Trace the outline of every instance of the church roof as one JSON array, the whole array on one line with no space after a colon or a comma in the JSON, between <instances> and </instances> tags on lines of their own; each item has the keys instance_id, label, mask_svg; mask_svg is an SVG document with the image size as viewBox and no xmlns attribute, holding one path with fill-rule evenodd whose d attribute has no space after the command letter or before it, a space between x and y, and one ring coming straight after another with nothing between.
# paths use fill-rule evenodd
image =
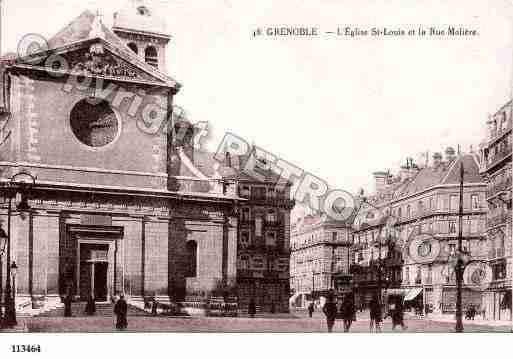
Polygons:
<instances>
[{"instance_id":1,"label":"church roof","mask_svg":"<svg viewBox=\"0 0 513 359\"><path fill-rule=\"evenodd\" d=\"M220 161L216 158L216 154L211 152L195 149L192 160L188 158L184 151L179 150L178 154L180 157L180 168L178 171L178 176L195 177L201 177L214 178L219 177L227 180L231 180L243 182L261 182L260 179L251 176L245 173L243 167L245 162L241 158L234 156L231 160L231 165L227 163L226 159ZM259 169L258 173L264 175L264 182L277 183L281 177L271 170L263 170Z\"/></svg>"},{"instance_id":2,"label":"church roof","mask_svg":"<svg viewBox=\"0 0 513 359\"><path fill-rule=\"evenodd\" d=\"M103 24L99 14L95 14L89 10L86 10L56 34L48 40L48 52L55 51L74 45L79 45L83 42L99 39L109 46L116 54L125 60L137 66L145 72L162 81L164 86L165 85L179 89L180 85L173 79L153 66L148 64L142 60L110 29ZM35 54L32 56L37 56L41 54Z\"/></svg>"}]
</instances>

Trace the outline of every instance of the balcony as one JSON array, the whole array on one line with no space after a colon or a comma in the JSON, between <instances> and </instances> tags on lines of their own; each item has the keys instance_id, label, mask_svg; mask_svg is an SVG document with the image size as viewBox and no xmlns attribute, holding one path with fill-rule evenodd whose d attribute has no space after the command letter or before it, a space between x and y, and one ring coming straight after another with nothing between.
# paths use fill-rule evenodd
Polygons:
<instances>
[{"instance_id":1,"label":"balcony","mask_svg":"<svg viewBox=\"0 0 513 359\"><path fill-rule=\"evenodd\" d=\"M485 158L485 170L488 170L494 167L502 161L504 160L512 154L512 150L510 146L506 149L498 152L497 154L493 155L489 155L489 156Z\"/></svg>"},{"instance_id":2,"label":"balcony","mask_svg":"<svg viewBox=\"0 0 513 359\"><path fill-rule=\"evenodd\" d=\"M503 258L506 256L505 249L506 248L493 248L495 249L491 249L488 254L488 259L491 260Z\"/></svg>"},{"instance_id":3,"label":"balcony","mask_svg":"<svg viewBox=\"0 0 513 359\"><path fill-rule=\"evenodd\" d=\"M179 179L174 179L175 182L173 186L177 192L184 193L199 193L203 194L216 195L235 196L235 184L232 182L221 180L210 179L206 180L194 179L185 179L181 178Z\"/></svg>"},{"instance_id":4,"label":"balcony","mask_svg":"<svg viewBox=\"0 0 513 359\"><path fill-rule=\"evenodd\" d=\"M273 197L272 198L263 196L250 196L249 199L250 203L256 205L267 205L271 206L288 207L292 208L295 204L295 201L290 199L285 198ZM247 198L249 197L245 197L243 198Z\"/></svg>"},{"instance_id":5,"label":"balcony","mask_svg":"<svg viewBox=\"0 0 513 359\"><path fill-rule=\"evenodd\" d=\"M507 126L505 128L501 129L500 128L491 130L490 133L488 140L488 145L492 144L499 139L505 135L508 134L511 129L512 129L511 124L511 120L507 122Z\"/></svg>"},{"instance_id":6,"label":"balcony","mask_svg":"<svg viewBox=\"0 0 513 359\"><path fill-rule=\"evenodd\" d=\"M511 219L511 213L504 211L502 212L491 216L487 218L487 227L490 228L500 225L504 224Z\"/></svg>"},{"instance_id":7,"label":"balcony","mask_svg":"<svg viewBox=\"0 0 513 359\"><path fill-rule=\"evenodd\" d=\"M283 222L275 220L277 221L264 221L263 223L265 227L281 227Z\"/></svg>"},{"instance_id":8,"label":"balcony","mask_svg":"<svg viewBox=\"0 0 513 359\"><path fill-rule=\"evenodd\" d=\"M512 182L512 178L508 177L506 180L494 185L490 185L487 189L486 193L487 197L488 198L492 197L499 193L507 191L511 191Z\"/></svg>"}]
</instances>

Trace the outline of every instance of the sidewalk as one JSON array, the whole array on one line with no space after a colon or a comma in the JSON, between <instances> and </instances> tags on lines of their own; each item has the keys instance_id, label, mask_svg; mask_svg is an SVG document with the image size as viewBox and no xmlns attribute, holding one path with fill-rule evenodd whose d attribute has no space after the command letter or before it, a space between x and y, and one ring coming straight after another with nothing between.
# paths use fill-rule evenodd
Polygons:
<instances>
[{"instance_id":1,"label":"sidewalk","mask_svg":"<svg viewBox=\"0 0 513 359\"><path fill-rule=\"evenodd\" d=\"M477 318L473 320L468 320L463 317L463 325L468 324L483 325L497 327L512 327L512 322L508 320L486 320L481 318ZM455 314L440 314L430 313L427 317L425 316L422 318L425 320L435 321L439 322L450 323L455 323L456 319L455 318ZM408 317L412 319L414 318L419 319L419 317L413 314L409 313L405 313Z\"/></svg>"}]
</instances>

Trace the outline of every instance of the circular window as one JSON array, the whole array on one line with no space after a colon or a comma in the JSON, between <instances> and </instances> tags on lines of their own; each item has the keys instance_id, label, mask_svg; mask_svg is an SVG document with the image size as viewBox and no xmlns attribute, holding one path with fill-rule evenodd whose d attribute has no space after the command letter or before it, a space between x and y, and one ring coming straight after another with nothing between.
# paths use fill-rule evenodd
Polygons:
<instances>
[{"instance_id":1,"label":"circular window","mask_svg":"<svg viewBox=\"0 0 513 359\"><path fill-rule=\"evenodd\" d=\"M77 103L71 111L70 122L72 131L79 141L88 146L93 147L103 147L114 141L119 131L119 125L117 117L107 101L96 99L86 99Z\"/></svg>"}]
</instances>

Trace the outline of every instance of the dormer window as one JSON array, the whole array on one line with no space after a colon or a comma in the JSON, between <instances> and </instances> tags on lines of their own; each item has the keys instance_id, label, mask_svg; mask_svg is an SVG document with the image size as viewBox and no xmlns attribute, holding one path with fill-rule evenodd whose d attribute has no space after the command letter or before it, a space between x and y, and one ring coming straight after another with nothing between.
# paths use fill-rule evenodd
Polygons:
<instances>
[{"instance_id":1,"label":"dormer window","mask_svg":"<svg viewBox=\"0 0 513 359\"><path fill-rule=\"evenodd\" d=\"M150 12L148 8L145 6L141 6L137 8L138 14L142 16L150 16Z\"/></svg>"}]
</instances>

